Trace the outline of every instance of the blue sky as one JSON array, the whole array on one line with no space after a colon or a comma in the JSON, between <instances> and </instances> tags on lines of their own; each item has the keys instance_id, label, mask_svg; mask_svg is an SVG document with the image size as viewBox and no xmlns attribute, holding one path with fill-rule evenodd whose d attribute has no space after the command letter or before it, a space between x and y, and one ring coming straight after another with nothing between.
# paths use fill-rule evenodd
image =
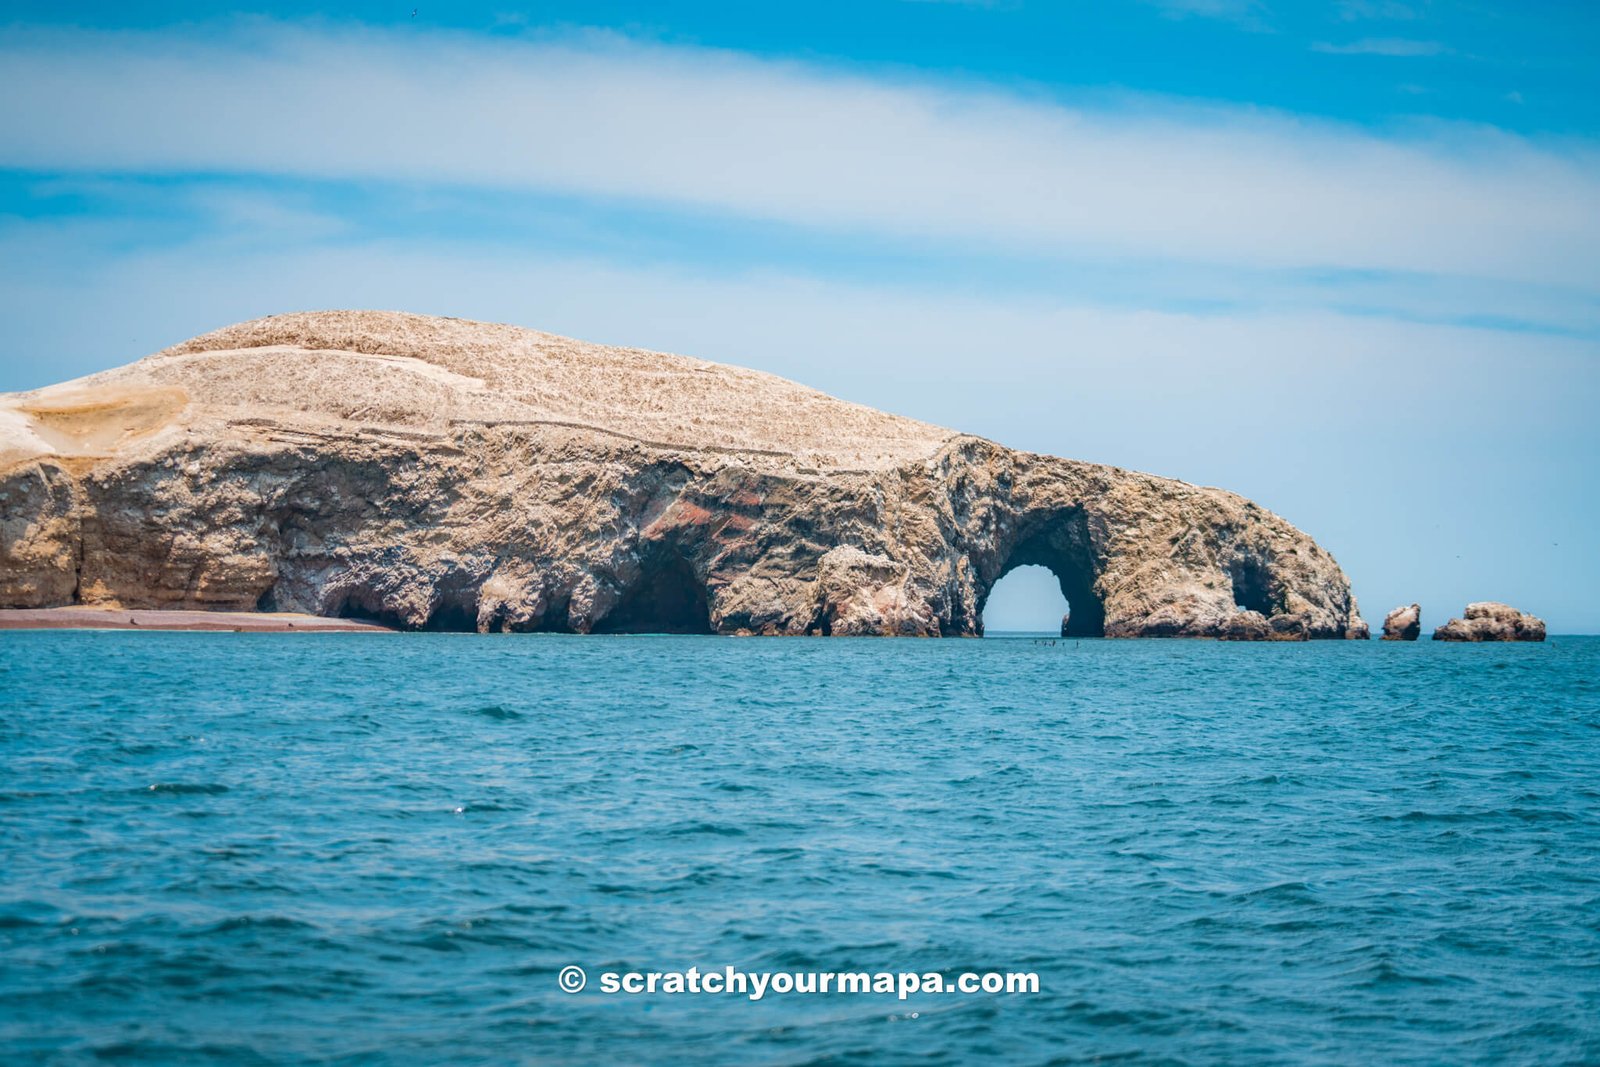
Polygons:
<instances>
[{"instance_id":1,"label":"blue sky","mask_svg":"<svg viewBox=\"0 0 1600 1067\"><path fill-rule=\"evenodd\" d=\"M1600 632L1594 465L1600 451L1600 15L1588 4L1284 3L1183 0L1095 4L901 2L789 5L654 3L430 4L221 8L215 6L10 4L0 34L0 339L0 389L25 389L115 365L229 321L298 308L368 306L485 318L757 366L849 398L1029 448L1163 473L1244 492L1311 532L1345 564L1369 619L1417 598L1431 627L1474 599L1503 599L1547 616L1556 632ZM1034 626L1060 610L1049 584L1022 575L991 607L990 626Z\"/></svg>"}]
</instances>

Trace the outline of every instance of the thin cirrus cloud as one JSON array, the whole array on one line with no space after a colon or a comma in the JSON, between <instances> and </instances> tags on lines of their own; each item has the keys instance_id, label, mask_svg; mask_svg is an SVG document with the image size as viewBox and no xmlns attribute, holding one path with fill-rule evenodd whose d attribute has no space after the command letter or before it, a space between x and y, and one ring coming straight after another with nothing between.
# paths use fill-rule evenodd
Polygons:
<instances>
[{"instance_id":1,"label":"thin cirrus cloud","mask_svg":"<svg viewBox=\"0 0 1600 1067\"><path fill-rule=\"evenodd\" d=\"M647 46L607 37L541 42L263 23L230 35L14 31L0 36L0 167L57 173L240 174L331 180L400 181L577 195L816 228L1040 252L1278 268L1400 271L1600 288L1600 169L1590 143L1539 144L1496 131L1439 127L1405 137L1239 109L1178 107L1145 101L1092 109L966 85L895 79L704 50Z\"/></svg>"},{"instance_id":2,"label":"thin cirrus cloud","mask_svg":"<svg viewBox=\"0 0 1600 1067\"><path fill-rule=\"evenodd\" d=\"M1218 19L1245 25L1249 27L1257 25L1264 12L1264 5L1257 0L1144 0L1172 18L1196 17Z\"/></svg>"},{"instance_id":3,"label":"thin cirrus cloud","mask_svg":"<svg viewBox=\"0 0 1600 1067\"><path fill-rule=\"evenodd\" d=\"M1338 55L1367 55L1402 58L1415 57L1430 57L1452 54L1454 49L1439 41L1400 38L1367 38L1345 44L1318 42L1311 46L1313 51Z\"/></svg>"},{"instance_id":4,"label":"thin cirrus cloud","mask_svg":"<svg viewBox=\"0 0 1600 1067\"><path fill-rule=\"evenodd\" d=\"M1416 4L1400 2L1400 0L1342 0L1337 5L1338 17L1345 21L1374 20L1413 20L1421 17L1423 13L1422 8Z\"/></svg>"}]
</instances>

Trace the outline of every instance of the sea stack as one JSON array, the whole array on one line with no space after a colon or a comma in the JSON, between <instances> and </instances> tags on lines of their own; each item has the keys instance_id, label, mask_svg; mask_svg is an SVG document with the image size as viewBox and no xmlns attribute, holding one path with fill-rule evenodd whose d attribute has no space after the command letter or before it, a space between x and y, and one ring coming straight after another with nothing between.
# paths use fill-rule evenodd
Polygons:
<instances>
[{"instance_id":1,"label":"sea stack","mask_svg":"<svg viewBox=\"0 0 1600 1067\"><path fill-rule=\"evenodd\" d=\"M1385 618L1382 630L1382 641L1416 641L1419 637L1421 628L1420 619L1420 605L1414 603L1408 606L1395 607Z\"/></svg>"},{"instance_id":2,"label":"sea stack","mask_svg":"<svg viewBox=\"0 0 1600 1067\"><path fill-rule=\"evenodd\" d=\"M1540 642L1546 639L1546 628L1543 620L1499 602L1478 602L1467 605L1463 618L1454 618L1434 631L1433 639L1437 641L1476 642L1525 641Z\"/></svg>"},{"instance_id":3,"label":"sea stack","mask_svg":"<svg viewBox=\"0 0 1600 1067\"><path fill-rule=\"evenodd\" d=\"M848 403L765 373L648 351L595 345L510 326L386 312L323 312L276 316L215 331L116 370L0 400L0 607L35 608L62 605L297 611L430 629L592 632L678 631L735 634L977 636L990 588L1013 567L1037 563L1053 570L1070 605L1067 636L1342 638L1367 634L1346 576L1328 552L1285 520L1237 494L1123 469L1013 450L988 440Z\"/></svg>"}]
</instances>

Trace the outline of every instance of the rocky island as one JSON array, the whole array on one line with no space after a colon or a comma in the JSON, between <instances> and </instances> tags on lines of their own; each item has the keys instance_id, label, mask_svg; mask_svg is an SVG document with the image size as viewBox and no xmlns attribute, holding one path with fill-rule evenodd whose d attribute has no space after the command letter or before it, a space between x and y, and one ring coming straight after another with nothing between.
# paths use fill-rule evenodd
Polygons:
<instances>
[{"instance_id":1,"label":"rocky island","mask_svg":"<svg viewBox=\"0 0 1600 1067\"><path fill-rule=\"evenodd\" d=\"M214 331L118 369L27 393L0 395L0 608L90 607L298 612L427 630L962 636L980 634L988 591L1010 569L1032 563L1052 569L1071 608L1065 629L1078 636L1178 636L1294 640L1368 636L1346 577L1331 555L1285 520L1235 494L1123 469L1013 450L994 442L852 404L770 375L679 356L585 343L517 327L387 312L322 312L276 316Z\"/></svg>"},{"instance_id":2,"label":"rocky island","mask_svg":"<svg viewBox=\"0 0 1600 1067\"><path fill-rule=\"evenodd\" d=\"M1515 641L1541 642L1546 639L1546 626L1542 619L1499 602L1478 602L1467 605L1463 618L1453 618L1433 632L1433 641L1490 642Z\"/></svg>"},{"instance_id":3,"label":"rocky island","mask_svg":"<svg viewBox=\"0 0 1600 1067\"><path fill-rule=\"evenodd\" d=\"M1413 604L1397 607L1390 611L1384 620L1382 628L1382 641L1417 641L1421 631L1420 604Z\"/></svg>"}]
</instances>

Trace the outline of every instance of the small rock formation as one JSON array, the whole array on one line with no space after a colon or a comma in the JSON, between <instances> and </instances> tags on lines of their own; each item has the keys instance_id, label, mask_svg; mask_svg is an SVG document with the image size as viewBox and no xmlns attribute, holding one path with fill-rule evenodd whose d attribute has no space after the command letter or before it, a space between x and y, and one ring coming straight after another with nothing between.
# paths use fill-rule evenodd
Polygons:
<instances>
[{"instance_id":1,"label":"small rock formation","mask_svg":"<svg viewBox=\"0 0 1600 1067\"><path fill-rule=\"evenodd\" d=\"M1346 576L1328 553L1288 522L1236 494L1121 469L1016 451L993 442L844 402L768 374L647 351L594 345L509 326L382 312L324 312L277 316L222 329L118 369L28 393L0 395L0 607L103 606L308 612L420 629L593 632L675 631L732 634L979 635L988 591L1012 568L1036 563L1053 570L1070 605L1067 636L1176 636L1299 639L1367 636Z\"/></svg>"},{"instance_id":2,"label":"small rock formation","mask_svg":"<svg viewBox=\"0 0 1600 1067\"><path fill-rule=\"evenodd\" d=\"M1408 606L1395 607L1385 618L1382 630L1382 641L1416 641L1420 634L1420 605L1414 603Z\"/></svg>"},{"instance_id":3,"label":"small rock formation","mask_svg":"<svg viewBox=\"0 0 1600 1067\"><path fill-rule=\"evenodd\" d=\"M1434 631L1433 639L1439 641L1475 642L1498 641L1518 641L1541 642L1546 639L1546 629L1544 621L1499 602L1478 602L1467 605L1463 618L1454 618Z\"/></svg>"}]
</instances>

